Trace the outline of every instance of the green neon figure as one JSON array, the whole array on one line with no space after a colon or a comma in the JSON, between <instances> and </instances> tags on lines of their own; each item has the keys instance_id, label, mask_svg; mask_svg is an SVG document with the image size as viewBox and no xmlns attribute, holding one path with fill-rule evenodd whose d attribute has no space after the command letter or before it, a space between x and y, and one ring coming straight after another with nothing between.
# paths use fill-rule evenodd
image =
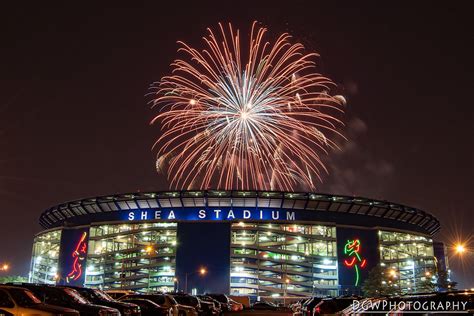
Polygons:
<instances>
[{"instance_id":1,"label":"green neon figure","mask_svg":"<svg viewBox=\"0 0 474 316\"><path fill-rule=\"evenodd\" d=\"M346 260L345 258L344 263L346 267L354 267L355 272L356 276L355 282L355 286L359 286L360 277L359 273L360 268L364 268L366 265L366 259L362 259L360 254L360 250L361 244L359 239L355 239L353 240L347 240L347 241L344 247L344 254L350 258Z\"/></svg>"}]
</instances>

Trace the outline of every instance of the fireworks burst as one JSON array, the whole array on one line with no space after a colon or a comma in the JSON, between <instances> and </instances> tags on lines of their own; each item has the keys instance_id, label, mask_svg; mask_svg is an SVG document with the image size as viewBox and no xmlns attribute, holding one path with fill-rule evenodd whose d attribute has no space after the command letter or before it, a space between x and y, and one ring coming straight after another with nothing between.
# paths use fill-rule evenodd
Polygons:
<instances>
[{"instance_id":1,"label":"fireworks burst","mask_svg":"<svg viewBox=\"0 0 474 316\"><path fill-rule=\"evenodd\" d=\"M336 127L342 123L330 113L341 113L343 104L339 98L330 95L331 88L335 87L333 82L315 71L316 53L305 54L301 43L290 43L291 36L283 33L273 44L265 40L266 29L259 27L254 23L251 30L248 47L241 46L241 34L229 24L227 28L220 24L217 35L209 28L207 37L202 37L207 47L201 52L181 42L179 51L187 56L174 61L172 74L164 77L155 85L153 105L159 108L159 112L151 123L160 122L163 132L154 146L158 147L157 170L165 170L173 188L204 189L211 187L219 189L230 189L291 190L302 186L315 190L315 179L319 179L322 171L327 172L320 155L336 145L329 136L339 134Z\"/></svg>"}]
</instances>

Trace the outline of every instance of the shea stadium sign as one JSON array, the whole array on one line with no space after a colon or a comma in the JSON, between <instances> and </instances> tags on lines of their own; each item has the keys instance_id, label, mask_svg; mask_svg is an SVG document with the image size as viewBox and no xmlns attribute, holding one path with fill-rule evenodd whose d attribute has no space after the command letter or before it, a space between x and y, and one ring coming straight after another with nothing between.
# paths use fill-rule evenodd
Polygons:
<instances>
[{"instance_id":1,"label":"shea stadium sign","mask_svg":"<svg viewBox=\"0 0 474 316\"><path fill-rule=\"evenodd\" d=\"M303 214L310 212L300 211L291 211L279 209L263 209L233 208L208 208L204 209L186 208L170 209L167 208L163 209L136 210L127 212L122 212L125 217L120 219L131 221L152 220L168 220L173 221L177 220L190 221L199 220L208 221L224 221L247 220L267 220L276 221L280 220L285 221L290 221L311 219L310 214Z\"/></svg>"},{"instance_id":2,"label":"shea stadium sign","mask_svg":"<svg viewBox=\"0 0 474 316\"><path fill-rule=\"evenodd\" d=\"M40 224L47 229L64 226L69 227L105 222L173 221L218 222L253 221L291 222L309 222L332 223L339 225L392 228L432 235L440 229L439 221L430 214L418 209L386 201L375 200L359 197L354 197L316 193L306 193L263 191L222 191L208 190L206 191L185 191L134 193L111 195L89 198L66 202L52 207L43 212L40 218Z\"/></svg>"}]
</instances>

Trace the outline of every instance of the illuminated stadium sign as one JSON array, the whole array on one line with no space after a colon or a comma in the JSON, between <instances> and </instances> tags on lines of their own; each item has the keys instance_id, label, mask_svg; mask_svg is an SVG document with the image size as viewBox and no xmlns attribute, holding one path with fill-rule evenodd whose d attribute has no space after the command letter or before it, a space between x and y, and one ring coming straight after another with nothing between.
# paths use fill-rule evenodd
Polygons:
<instances>
[{"instance_id":1,"label":"illuminated stadium sign","mask_svg":"<svg viewBox=\"0 0 474 316\"><path fill-rule=\"evenodd\" d=\"M368 276L370 270L376 266L379 261L380 256L378 252L378 247L374 246L378 244L378 238L375 230L370 230L345 227L337 227L337 236L338 257L339 265L338 270L339 284L345 289L355 289L361 287Z\"/></svg>"},{"instance_id":2,"label":"illuminated stadium sign","mask_svg":"<svg viewBox=\"0 0 474 316\"><path fill-rule=\"evenodd\" d=\"M361 247L361 243L359 239L352 240L347 240L344 249L344 254L349 258L344 260L344 265L347 267L352 267L355 272L355 280L354 285L359 287L360 279L360 269L366 267L367 260L362 258L360 253Z\"/></svg>"},{"instance_id":3,"label":"illuminated stadium sign","mask_svg":"<svg viewBox=\"0 0 474 316\"><path fill-rule=\"evenodd\" d=\"M63 230L61 236L59 260L61 263L58 268L58 273L55 281L59 284L66 285L83 285L85 278L85 270L87 263L87 257L89 237L89 229L86 227L82 228L71 228Z\"/></svg>"},{"instance_id":4,"label":"illuminated stadium sign","mask_svg":"<svg viewBox=\"0 0 474 316\"><path fill-rule=\"evenodd\" d=\"M197 220L213 220L222 221L245 220L267 220L278 221L276 220L288 221L303 220L311 215L304 211L289 211L278 209L258 209L260 210L241 208L207 208L203 209L189 208L170 209L166 208L164 209L159 209L137 210L121 213L125 213L125 218L120 218L123 220L133 221L146 220L186 220L190 221Z\"/></svg>"},{"instance_id":5,"label":"illuminated stadium sign","mask_svg":"<svg viewBox=\"0 0 474 316\"><path fill-rule=\"evenodd\" d=\"M424 211L394 203L357 197L339 196L325 194L263 191L210 191L186 191L134 193L96 197L67 202L47 209L40 217L40 224L45 228L87 225L94 222L117 221L177 221L280 221L285 222L312 221L337 223L343 225L352 225L370 227L387 227L412 231L431 235L440 229L439 220Z\"/></svg>"},{"instance_id":6,"label":"illuminated stadium sign","mask_svg":"<svg viewBox=\"0 0 474 316\"><path fill-rule=\"evenodd\" d=\"M72 264L71 269L66 278L66 282L69 283L76 281L82 276L83 272L83 266L82 262L85 260L87 253L87 244L86 240L87 236L87 232L83 232L81 237L77 243L75 248L71 255L73 259L73 263Z\"/></svg>"}]
</instances>

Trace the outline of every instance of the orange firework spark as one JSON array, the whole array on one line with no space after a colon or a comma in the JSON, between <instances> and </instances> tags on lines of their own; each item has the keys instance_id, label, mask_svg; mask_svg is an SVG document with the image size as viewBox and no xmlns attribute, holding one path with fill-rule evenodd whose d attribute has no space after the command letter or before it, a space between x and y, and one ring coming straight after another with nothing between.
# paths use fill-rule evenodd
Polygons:
<instances>
[{"instance_id":1,"label":"orange firework spark","mask_svg":"<svg viewBox=\"0 0 474 316\"><path fill-rule=\"evenodd\" d=\"M216 35L210 28L205 39L206 49L199 51L181 42L179 52L183 52L187 58L174 60L172 74L164 77L155 86L153 105L159 107L159 112L151 123L160 122L163 132L155 144L158 148L157 169L167 173L173 187L232 189L291 190L297 186L315 189L314 177L320 179L320 171L327 171L320 158L320 152L327 153L327 148L336 147L329 134L339 134L335 127L342 123L329 112L343 112L341 98L331 96L329 92L335 86L333 82L315 71L315 53L305 54L303 44L290 42L291 36L284 33L273 44L265 40L266 29L258 26L254 21L250 35L248 49L242 48L240 33L229 24L228 29L219 24L220 33Z\"/></svg>"}]
</instances>

